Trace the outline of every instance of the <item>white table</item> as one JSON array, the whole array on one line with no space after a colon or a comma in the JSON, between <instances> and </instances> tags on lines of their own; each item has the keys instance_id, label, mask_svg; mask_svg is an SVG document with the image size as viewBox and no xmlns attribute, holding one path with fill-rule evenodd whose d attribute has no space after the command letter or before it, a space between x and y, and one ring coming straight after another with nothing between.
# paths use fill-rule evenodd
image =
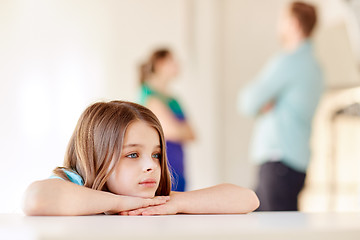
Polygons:
<instances>
[{"instance_id":1,"label":"white table","mask_svg":"<svg viewBox=\"0 0 360 240\"><path fill-rule=\"evenodd\" d=\"M360 240L360 213L315 213L281 212L276 213L265 212L243 215L185 215L144 217L140 216L135 217L123 216L107 216L103 215L74 217L30 217L14 214L0 215L0 239L29 239L33 240L62 239L85 239L89 240L98 239L168 239L258 239L277 240L281 239L292 240L301 239L308 240L315 239L325 240L338 239L345 240L352 239Z\"/></svg>"}]
</instances>

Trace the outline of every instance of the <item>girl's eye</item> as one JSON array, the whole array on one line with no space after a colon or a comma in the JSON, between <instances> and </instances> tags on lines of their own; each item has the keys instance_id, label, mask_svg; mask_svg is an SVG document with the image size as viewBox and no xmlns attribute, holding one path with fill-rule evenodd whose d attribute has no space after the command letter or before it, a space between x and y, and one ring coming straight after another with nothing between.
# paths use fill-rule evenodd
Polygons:
<instances>
[{"instance_id":1,"label":"girl's eye","mask_svg":"<svg viewBox=\"0 0 360 240\"><path fill-rule=\"evenodd\" d=\"M153 154L152 157L157 159L161 159L161 154L159 153L155 154Z\"/></svg>"},{"instance_id":2,"label":"girl's eye","mask_svg":"<svg viewBox=\"0 0 360 240\"><path fill-rule=\"evenodd\" d=\"M132 153L128 155L125 157L132 158L137 158L138 156L138 154L136 153Z\"/></svg>"}]
</instances>

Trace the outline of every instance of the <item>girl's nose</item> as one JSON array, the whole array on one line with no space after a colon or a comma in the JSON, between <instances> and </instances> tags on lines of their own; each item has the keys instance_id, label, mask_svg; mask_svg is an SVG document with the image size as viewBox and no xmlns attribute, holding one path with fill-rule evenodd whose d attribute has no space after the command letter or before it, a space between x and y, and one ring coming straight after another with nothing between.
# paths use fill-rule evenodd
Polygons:
<instances>
[{"instance_id":1,"label":"girl's nose","mask_svg":"<svg viewBox=\"0 0 360 240\"><path fill-rule=\"evenodd\" d=\"M144 171L146 172L150 172L157 168L157 165L154 160L150 157L151 158L146 158L144 162Z\"/></svg>"}]
</instances>

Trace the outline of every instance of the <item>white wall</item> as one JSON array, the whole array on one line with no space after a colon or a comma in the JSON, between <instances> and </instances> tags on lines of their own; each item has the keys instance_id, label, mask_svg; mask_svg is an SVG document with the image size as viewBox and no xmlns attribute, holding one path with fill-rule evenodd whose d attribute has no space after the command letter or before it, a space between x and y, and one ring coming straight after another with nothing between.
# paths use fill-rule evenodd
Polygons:
<instances>
[{"instance_id":1,"label":"white wall","mask_svg":"<svg viewBox=\"0 0 360 240\"><path fill-rule=\"evenodd\" d=\"M219 100L219 77L220 71L219 62L219 43L218 32L220 27L219 22L219 12L220 2L217 0L199 0L195 1L189 1L188 10L188 21L190 25L188 29L189 35L189 48L188 69L192 76L187 76L183 81L183 100L188 108L190 116L194 125L197 137L196 141L188 146L187 170L189 182L189 189L195 189L216 184L220 182L221 167L222 163L218 160L222 157L219 143L220 119L218 111L221 106Z\"/></svg>"}]
</instances>

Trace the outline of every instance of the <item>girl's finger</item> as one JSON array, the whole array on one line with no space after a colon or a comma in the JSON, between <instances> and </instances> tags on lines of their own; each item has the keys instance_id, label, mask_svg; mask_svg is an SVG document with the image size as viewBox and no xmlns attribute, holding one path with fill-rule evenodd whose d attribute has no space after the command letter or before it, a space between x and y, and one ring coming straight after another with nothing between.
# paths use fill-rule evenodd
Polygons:
<instances>
[{"instance_id":1,"label":"girl's finger","mask_svg":"<svg viewBox=\"0 0 360 240\"><path fill-rule=\"evenodd\" d=\"M142 212L142 215L146 216L155 215L162 215L166 214L166 211L164 207L160 206L159 207L155 206L156 207L150 207L146 209Z\"/></svg>"},{"instance_id":2,"label":"girl's finger","mask_svg":"<svg viewBox=\"0 0 360 240\"><path fill-rule=\"evenodd\" d=\"M167 196L159 196L157 197L156 197L152 199L148 199L148 206L158 205L166 203L168 201L169 201L170 198Z\"/></svg>"},{"instance_id":3,"label":"girl's finger","mask_svg":"<svg viewBox=\"0 0 360 240\"><path fill-rule=\"evenodd\" d=\"M163 201L169 201L170 200L170 196L157 196L152 199L155 199Z\"/></svg>"},{"instance_id":4,"label":"girl's finger","mask_svg":"<svg viewBox=\"0 0 360 240\"><path fill-rule=\"evenodd\" d=\"M142 209L132 210L134 211L129 211L128 215L131 216L137 216L143 214L141 213L145 210L143 207Z\"/></svg>"}]
</instances>

